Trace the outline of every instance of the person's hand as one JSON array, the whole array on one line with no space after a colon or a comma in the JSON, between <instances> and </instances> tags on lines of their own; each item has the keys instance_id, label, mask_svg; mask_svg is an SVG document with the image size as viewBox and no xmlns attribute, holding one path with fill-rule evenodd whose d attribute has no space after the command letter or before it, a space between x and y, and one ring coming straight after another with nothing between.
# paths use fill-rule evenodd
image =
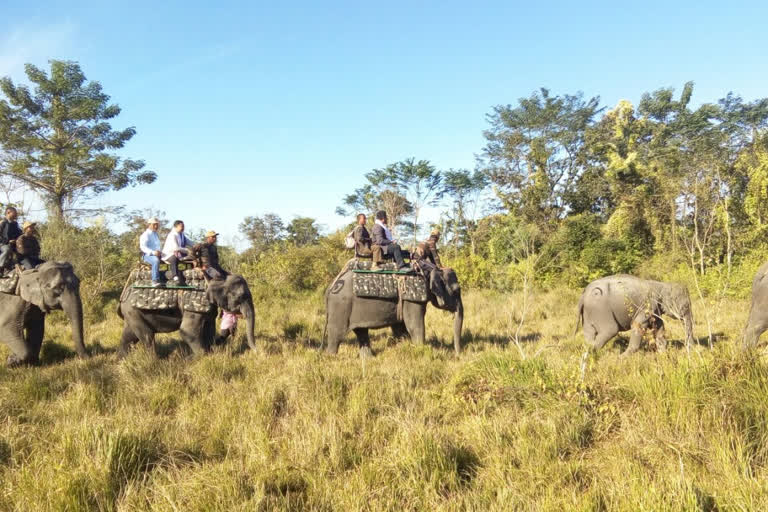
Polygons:
<instances>
[{"instance_id":1,"label":"person's hand","mask_svg":"<svg viewBox=\"0 0 768 512\"><path fill-rule=\"evenodd\" d=\"M156 251L154 252L155 256L160 257L161 255L161 251L157 250L159 251Z\"/></svg>"}]
</instances>

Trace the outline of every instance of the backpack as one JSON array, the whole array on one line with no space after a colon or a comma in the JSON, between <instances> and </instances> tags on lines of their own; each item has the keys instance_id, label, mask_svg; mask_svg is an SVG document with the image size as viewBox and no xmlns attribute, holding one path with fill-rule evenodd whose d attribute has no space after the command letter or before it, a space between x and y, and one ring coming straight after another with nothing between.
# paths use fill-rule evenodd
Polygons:
<instances>
[{"instance_id":1,"label":"backpack","mask_svg":"<svg viewBox=\"0 0 768 512\"><path fill-rule=\"evenodd\" d=\"M346 236L344 240L345 247L348 249L354 249L356 245L356 243L354 237L354 230L347 235Z\"/></svg>"}]
</instances>

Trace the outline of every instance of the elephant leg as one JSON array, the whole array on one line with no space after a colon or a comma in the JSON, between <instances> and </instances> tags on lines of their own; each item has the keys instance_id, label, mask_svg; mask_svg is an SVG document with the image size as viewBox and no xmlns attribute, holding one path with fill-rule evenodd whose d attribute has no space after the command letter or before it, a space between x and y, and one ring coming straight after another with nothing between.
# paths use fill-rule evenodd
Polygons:
<instances>
[{"instance_id":1,"label":"elephant leg","mask_svg":"<svg viewBox=\"0 0 768 512\"><path fill-rule=\"evenodd\" d=\"M644 328L642 324L637 323L633 323L631 331L630 341L628 347L622 354L623 357L630 355L637 351L640 347L643 338Z\"/></svg>"},{"instance_id":2,"label":"elephant leg","mask_svg":"<svg viewBox=\"0 0 768 512\"><path fill-rule=\"evenodd\" d=\"M745 348L751 348L756 346L760 337L768 328L768 318L761 312L756 311L756 308L753 306L750 311L750 314L747 326L744 332L744 342Z\"/></svg>"},{"instance_id":3,"label":"elephant leg","mask_svg":"<svg viewBox=\"0 0 768 512\"><path fill-rule=\"evenodd\" d=\"M409 335L408 331L406 328L404 323L393 324L391 328L393 337L396 338L403 338Z\"/></svg>"},{"instance_id":4,"label":"elephant leg","mask_svg":"<svg viewBox=\"0 0 768 512\"><path fill-rule=\"evenodd\" d=\"M358 341L360 357L362 358L373 357L373 352L370 346L370 341L369 332L367 328L356 328L352 331L354 331Z\"/></svg>"},{"instance_id":5,"label":"elephant leg","mask_svg":"<svg viewBox=\"0 0 768 512\"><path fill-rule=\"evenodd\" d=\"M26 327L26 342L29 352L27 363L33 364L38 362L44 336L44 317L30 322Z\"/></svg>"},{"instance_id":6,"label":"elephant leg","mask_svg":"<svg viewBox=\"0 0 768 512\"><path fill-rule=\"evenodd\" d=\"M208 345L204 337L206 328L205 324L207 320L205 316L197 313L185 312L180 327L180 331L182 339L190 348L196 356L202 355L208 351Z\"/></svg>"},{"instance_id":7,"label":"elephant leg","mask_svg":"<svg viewBox=\"0 0 768 512\"><path fill-rule=\"evenodd\" d=\"M654 338L656 342L658 352L662 352L666 351L667 346L667 342L665 334L665 327L664 323L661 319L657 318L655 320L655 327L653 331Z\"/></svg>"},{"instance_id":8,"label":"elephant leg","mask_svg":"<svg viewBox=\"0 0 768 512\"><path fill-rule=\"evenodd\" d=\"M403 318L405 326L413 342L418 345L424 344L425 340L425 323L424 319L426 312L426 304L410 303L406 302L403 306Z\"/></svg>"},{"instance_id":9,"label":"elephant leg","mask_svg":"<svg viewBox=\"0 0 768 512\"><path fill-rule=\"evenodd\" d=\"M129 352L132 345L139 341L139 339L127 325L125 325L121 338L120 344L117 355L119 360L127 356Z\"/></svg>"},{"instance_id":10,"label":"elephant leg","mask_svg":"<svg viewBox=\"0 0 768 512\"><path fill-rule=\"evenodd\" d=\"M15 328L11 331L6 331L4 340L10 349L12 353L7 360L8 367L14 367L29 363L32 352L26 340L24 339L23 332L20 328Z\"/></svg>"},{"instance_id":11,"label":"elephant leg","mask_svg":"<svg viewBox=\"0 0 768 512\"><path fill-rule=\"evenodd\" d=\"M346 328L341 328L336 326L329 322L327 329L327 343L326 352L333 355L337 354L340 342L343 340L347 332Z\"/></svg>"}]
</instances>

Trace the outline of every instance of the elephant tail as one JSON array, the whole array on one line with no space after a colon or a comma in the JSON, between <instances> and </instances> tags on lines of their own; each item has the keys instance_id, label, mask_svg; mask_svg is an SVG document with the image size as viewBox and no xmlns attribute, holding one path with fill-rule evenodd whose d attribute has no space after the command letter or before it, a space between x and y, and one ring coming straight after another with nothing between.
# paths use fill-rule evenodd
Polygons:
<instances>
[{"instance_id":1,"label":"elephant tail","mask_svg":"<svg viewBox=\"0 0 768 512\"><path fill-rule=\"evenodd\" d=\"M578 317L577 318L577 322L574 331L574 335L578 334L579 327L583 326L583 321L584 299L584 293L580 297L577 308Z\"/></svg>"}]
</instances>

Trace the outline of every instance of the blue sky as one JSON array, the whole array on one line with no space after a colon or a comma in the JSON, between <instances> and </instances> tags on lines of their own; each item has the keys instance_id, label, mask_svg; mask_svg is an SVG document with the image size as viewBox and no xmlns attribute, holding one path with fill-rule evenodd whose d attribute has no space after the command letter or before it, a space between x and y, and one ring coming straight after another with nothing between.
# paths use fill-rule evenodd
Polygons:
<instances>
[{"instance_id":1,"label":"blue sky","mask_svg":"<svg viewBox=\"0 0 768 512\"><path fill-rule=\"evenodd\" d=\"M214 228L224 234L224 241L239 245L237 227L245 216L274 212L289 220L297 215L314 217L330 231L347 222L333 213L342 196L362 184L364 172L410 157L430 160L439 168L473 168L483 145L486 115L494 105L512 103L543 85L556 93L598 94L609 107L624 98L636 103L644 91L696 81L694 102L714 101L732 90L749 99L768 96L768 33L764 29L768 13L767 2L639 2L635 3L543 2L335 2L234 2L214 7L210 2L82 2L76 7L60 2L5 0L0 6L0 73L22 81L25 61L44 66L49 58L77 60L89 79L98 80L123 110L114 127L135 126L138 132L123 154L144 160L160 177L154 184L103 195L97 204L166 210L169 218L184 218L190 228Z\"/></svg>"}]
</instances>

